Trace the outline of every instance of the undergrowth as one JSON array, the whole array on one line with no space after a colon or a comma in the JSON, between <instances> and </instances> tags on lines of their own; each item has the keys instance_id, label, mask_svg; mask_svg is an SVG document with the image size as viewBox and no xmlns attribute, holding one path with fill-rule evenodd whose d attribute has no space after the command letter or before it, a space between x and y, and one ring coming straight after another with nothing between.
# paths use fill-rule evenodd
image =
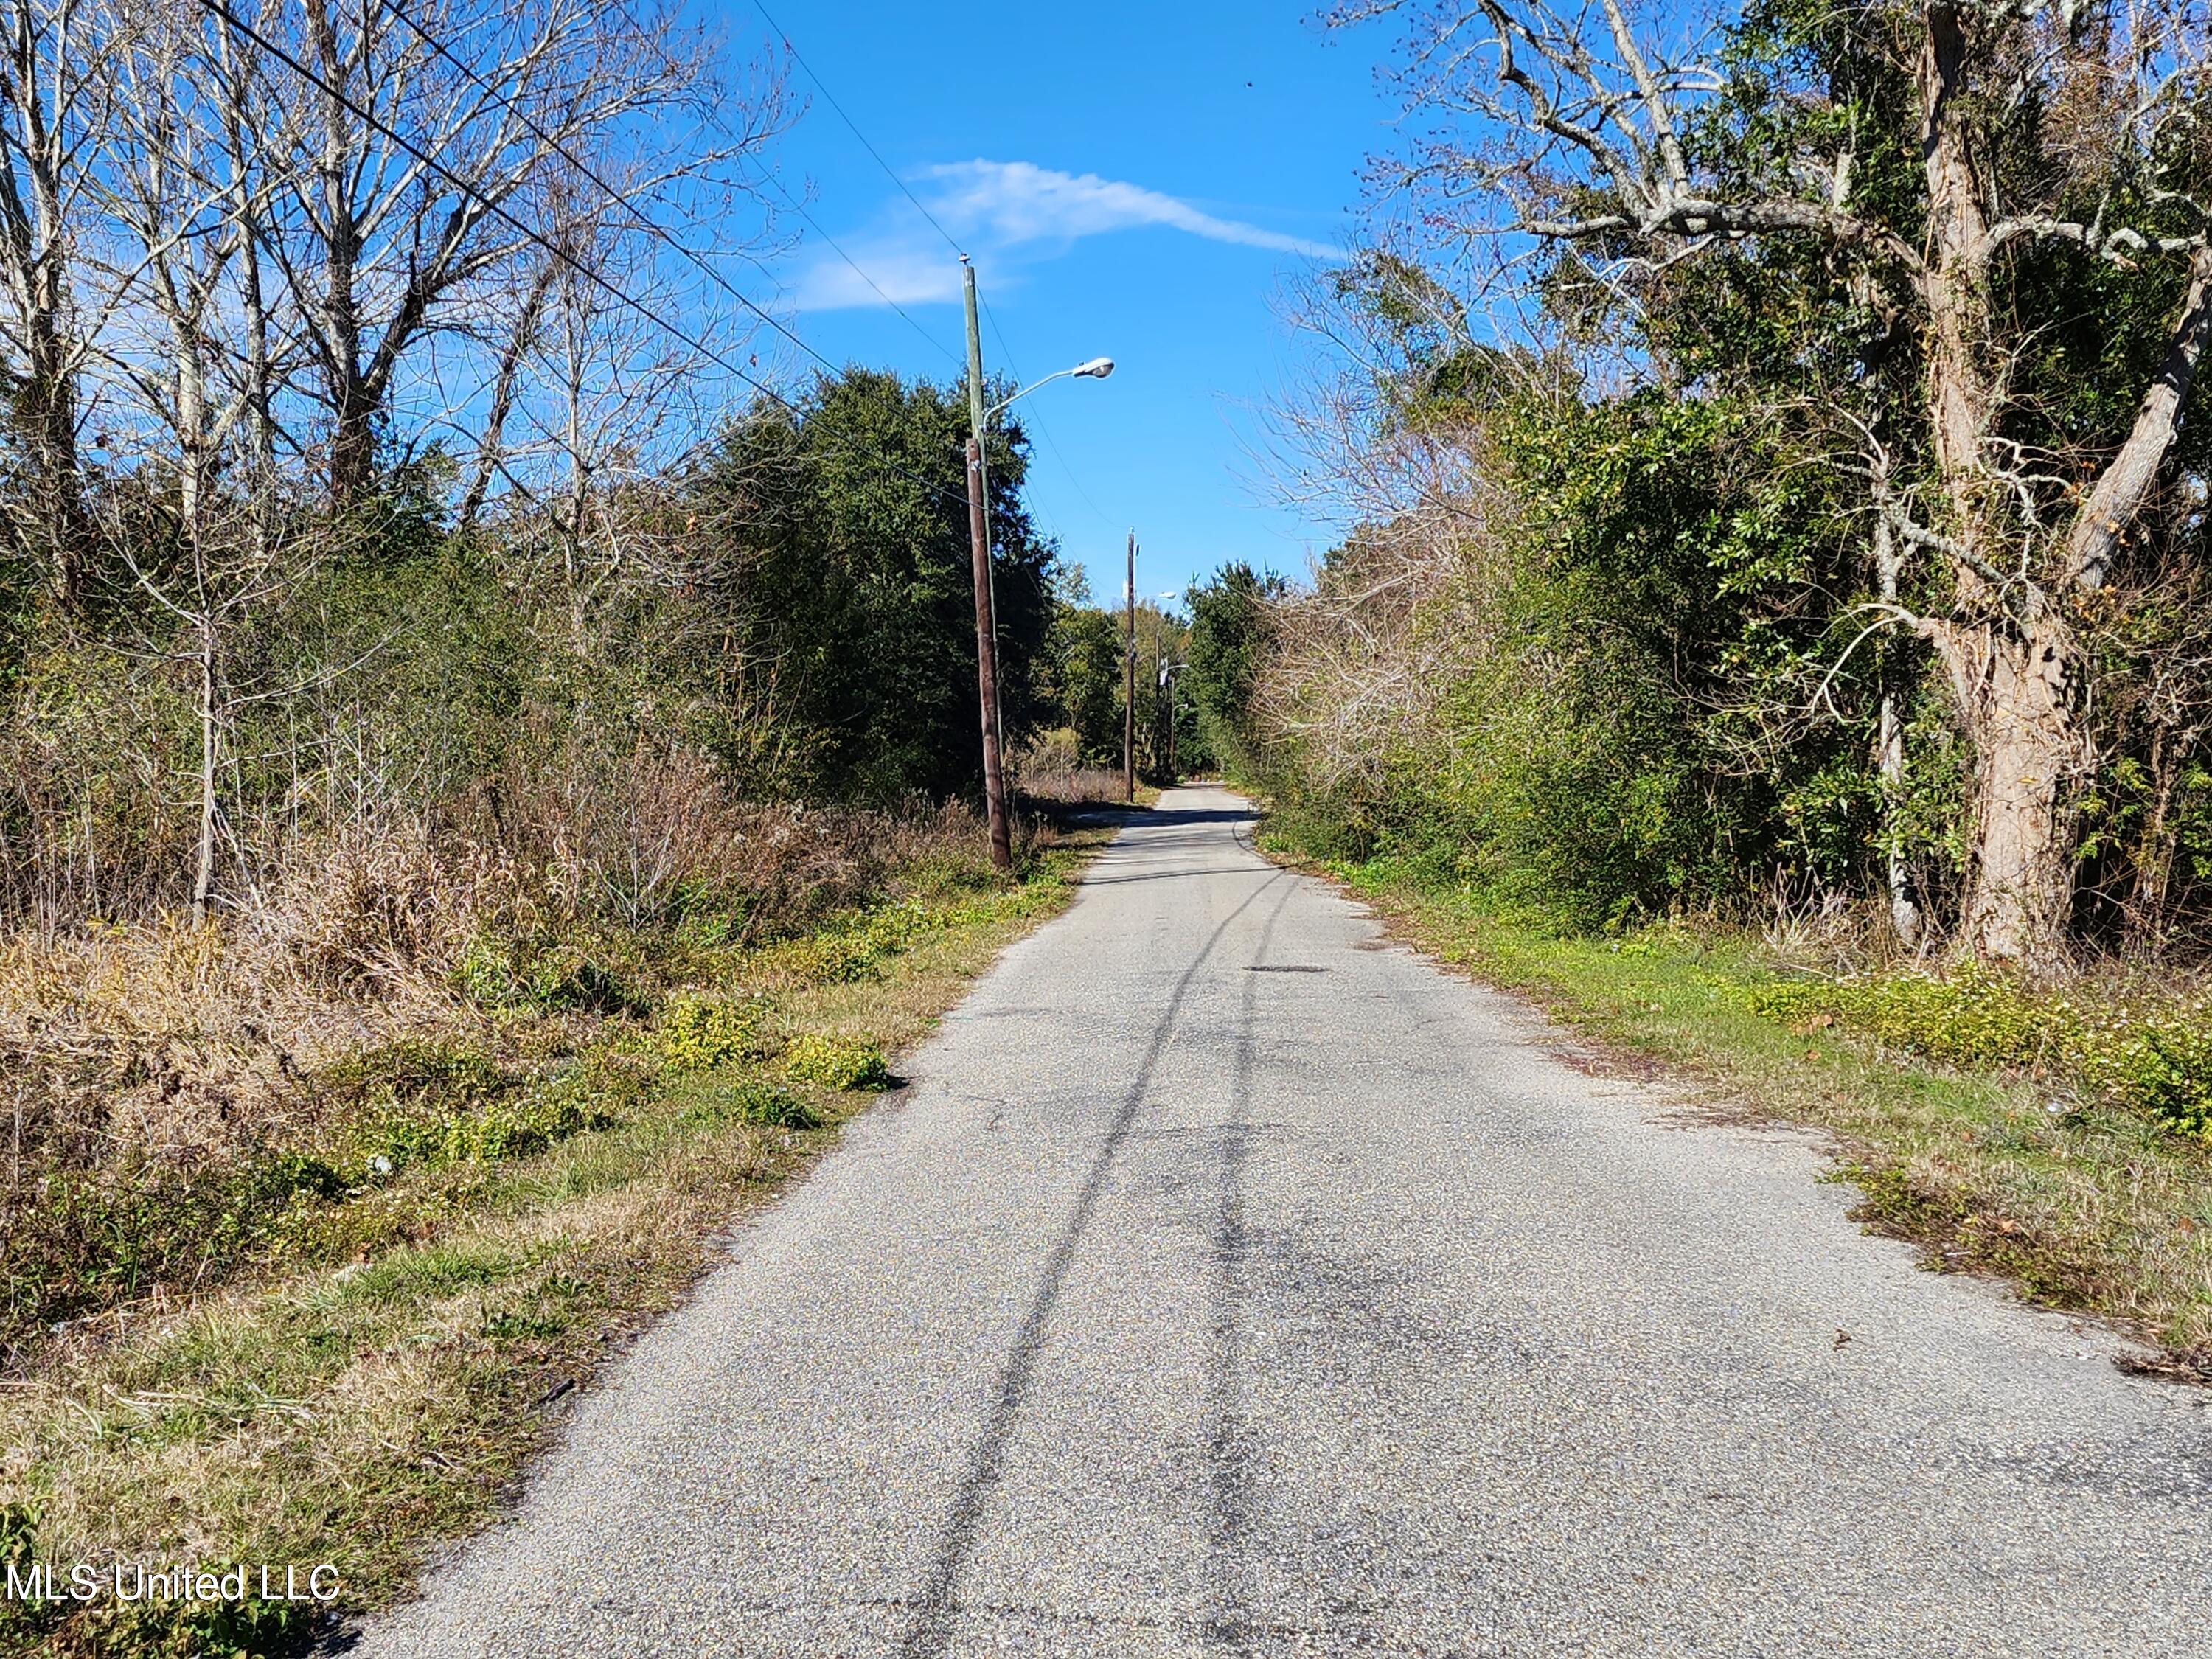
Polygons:
<instances>
[{"instance_id":1,"label":"undergrowth","mask_svg":"<svg viewBox=\"0 0 2212 1659\"><path fill-rule=\"evenodd\" d=\"M1799 980L1751 988L1749 1005L1760 1012L1795 1022L1830 1019L1900 1053L1953 1064L2016 1068L2114 1106L2142 1111L2175 1133L2212 1138L2212 1011L2201 993L2160 996L2124 991L2033 993L2008 976L1964 967L1945 975L1898 973L1830 980Z\"/></svg>"},{"instance_id":2,"label":"undergrowth","mask_svg":"<svg viewBox=\"0 0 2212 1659\"><path fill-rule=\"evenodd\" d=\"M17 1340L0 1407L0 1558L16 1562L338 1562L344 1613L374 1607L404 1589L423 1542L479 1526L550 1420L544 1410L609 1352L609 1341L677 1297L736 1205L803 1164L890 1074L886 1053L916 1036L1005 941L1065 902L1076 848L1037 850L1023 882L1006 886L967 850L920 864L872 901L815 915L807 931L765 939L757 921L580 938L557 955L477 928L451 974L447 1021L335 1053L288 1080L297 1110L234 1163L138 1161L51 1176L1 1243ZM112 1600L52 1608L0 1605L0 1650L109 1656L289 1653L329 1633L324 1610L218 1604L118 1606Z\"/></svg>"},{"instance_id":3,"label":"undergrowth","mask_svg":"<svg viewBox=\"0 0 2212 1659\"><path fill-rule=\"evenodd\" d=\"M310 860L255 913L199 928L173 918L0 939L0 1355L19 1368L74 1322L211 1289L267 1261L310 1262L379 1249L399 1234L380 1194L423 1174L465 1187L465 1170L537 1155L571 1138L635 1121L677 1078L778 1060L778 1000L825 985L867 983L920 937L986 921L1004 900L972 813L955 806L908 818L728 805L700 777L660 769L632 781L672 825L654 904L642 907L592 859L506 843L349 842ZM830 1087L875 1085L887 1075L879 1057L826 1055L807 1048L794 1058L793 1075Z\"/></svg>"}]
</instances>

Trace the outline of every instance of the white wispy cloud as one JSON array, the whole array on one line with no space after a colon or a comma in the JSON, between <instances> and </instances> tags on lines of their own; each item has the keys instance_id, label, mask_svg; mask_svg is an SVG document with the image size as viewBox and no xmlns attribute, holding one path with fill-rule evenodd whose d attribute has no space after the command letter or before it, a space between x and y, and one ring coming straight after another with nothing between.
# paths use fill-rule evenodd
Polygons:
<instances>
[{"instance_id":1,"label":"white wispy cloud","mask_svg":"<svg viewBox=\"0 0 2212 1659\"><path fill-rule=\"evenodd\" d=\"M957 300L962 288L957 258L941 244L878 240L860 245L846 244L854 263L833 252L815 258L800 276L795 302L800 310L823 310L894 304L905 305Z\"/></svg>"},{"instance_id":2,"label":"white wispy cloud","mask_svg":"<svg viewBox=\"0 0 2212 1659\"><path fill-rule=\"evenodd\" d=\"M1315 258L1330 258L1337 252L1326 245L1208 214L1183 200L1127 182L1107 179L1095 173L1074 175L1026 163L978 161L934 167L925 175L940 183L943 192L936 207L969 224L990 230L1007 243L1076 238L1143 226L1166 226L1210 240Z\"/></svg>"},{"instance_id":3,"label":"white wispy cloud","mask_svg":"<svg viewBox=\"0 0 2212 1659\"><path fill-rule=\"evenodd\" d=\"M933 167L918 176L929 185L928 211L975 252L1014 252L1122 230L1152 227L1169 228L1211 240L1323 259L1340 258L1340 250L1322 243L1210 214L1184 200L1133 184L1090 174L1076 175L1027 163L980 160ZM916 221L884 234L847 242L854 264L831 252L818 255L800 276L796 301L802 311L939 301L957 297L960 281L957 260L941 241L924 234Z\"/></svg>"}]
</instances>

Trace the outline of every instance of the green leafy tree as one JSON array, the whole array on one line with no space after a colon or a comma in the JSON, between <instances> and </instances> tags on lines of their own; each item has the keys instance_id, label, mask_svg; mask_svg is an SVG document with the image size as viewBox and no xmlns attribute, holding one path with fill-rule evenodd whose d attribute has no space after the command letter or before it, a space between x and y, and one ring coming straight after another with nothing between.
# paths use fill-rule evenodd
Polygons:
<instances>
[{"instance_id":1,"label":"green leafy tree","mask_svg":"<svg viewBox=\"0 0 2212 1659\"><path fill-rule=\"evenodd\" d=\"M1349 0L1340 21L1396 12L1410 20L1402 77L1411 106L1436 117L1399 173L1442 263L1477 246L1498 250L1489 276L1531 270L1546 331L1583 357L1686 398L1756 393L1803 441L1776 459L1857 475L1852 602L1905 648L1871 647L1892 683L1882 711L1885 791L1899 793L1894 744L1919 680L1938 690L1970 763L1955 935L1962 952L2041 973L2062 963L2114 768L2144 737L2109 722L2130 684L2189 679L2166 671L2191 648L2172 624L2202 583L2203 423L2188 419L2212 322L2212 135L2204 90L2212 40L2202 0L1984 7L1935 0L1753 0L1701 36L1633 15L1614 0L1583 10L1531 0L1453 11ZM2204 698L2197 686L2158 746L2169 778Z\"/></svg>"},{"instance_id":2,"label":"green leafy tree","mask_svg":"<svg viewBox=\"0 0 2212 1659\"><path fill-rule=\"evenodd\" d=\"M1122 624L1115 615L1088 604L1086 592L1056 604L1048 644L1054 704L1059 720L1073 732L1079 762L1087 765L1119 764L1121 751Z\"/></svg>"},{"instance_id":3,"label":"green leafy tree","mask_svg":"<svg viewBox=\"0 0 2212 1659\"><path fill-rule=\"evenodd\" d=\"M939 796L976 786L981 776L972 572L964 490L965 391L857 368L818 381L791 410L763 403L734 422L690 488L688 506L699 522L694 552L732 642L732 660L750 702L775 708L794 787L881 802L915 791ZM1041 714L1040 669L1049 619L1054 550L1036 534L1020 498L1028 456L1019 426L1010 424L992 436L989 467L1001 702L1011 739L1018 739Z\"/></svg>"},{"instance_id":4,"label":"green leafy tree","mask_svg":"<svg viewBox=\"0 0 2212 1659\"><path fill-rule=\"evenodd\" d=\"M1279 574L1259 574L1242 561L1224 565L1211 580L1189 590L1188 672L1183 685L1195 708L1197 731L1206 757L1217 764L1243 767L1253 746L1252 705L1266 645L1267 606L1288 595L1288 584Z\"/></svg>"}]
</instances>

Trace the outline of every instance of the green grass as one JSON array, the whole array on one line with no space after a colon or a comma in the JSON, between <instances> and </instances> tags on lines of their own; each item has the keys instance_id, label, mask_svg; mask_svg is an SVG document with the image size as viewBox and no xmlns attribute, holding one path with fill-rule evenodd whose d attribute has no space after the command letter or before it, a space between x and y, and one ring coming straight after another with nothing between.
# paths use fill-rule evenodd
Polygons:
<instances>
[{"instance_id":1,"label":"green grass","mask_svg":"<svg viewBox=\"0 0 2212 1659\"><path fill-rule=\"evenodd\" d=\"M1324 866L1401 934L1489 982L1524 993L1624 1068L1647 1072L1651 1060L1694 1086L1719 1114L1816 1126L1835 1137L1837 1175L1863 1194L1854 1217L1874 1229L1917 1242L1929 1267L2003 1274L2027 1300L2120 1320L2156 1348L2149 1366L2212 1379L2212 1147L2143 1080L2127 1047L2160 1019L2094 1017L2101 1061L2049 1038L2064 1016L1998 1004L1994 993L1910 989L1863 999L1891 1012L1887 1025L1838 1012L1852 994L1790 974L1753 942L1721 932L1664 927L1624 937L1584 936L1498 912L1472 890L1425 885L1398 866L1382 863ZM2185 1030L2193 1010L2159 1017ZM1910 1002L1923 1017L1908 1023L1895 1011ZM1914 1053L1899 1037L1905 1030L1923 1034ZM1948 1048L1929 1035L1946 1029L1959 1038Z\"/></svg>"},{"instance_id":2,"label":"green grass","mask_svg":"<svg viewBox=\"0 0 2212 1659\"><path fill-rule=\"evenodd\" d=\"M704 955L700 982L661 1000L658 1016L610 1021L595 1051L530 1077L493 1068L456 1044L363 1057L351 1143L331 1158L353 1182L292 1206L258 1245L259 1269L183 1303L123 1308L70 1332L0 1394L0 1559L337 1565L344 1615L374 1609L405 1592L425 1547L486 1523L556 1421L559 1404L637 1328L681 1297L731 1218L819 1157L888 1075L884 1057L920 1039L1006 944L1066 904L1086 845L1048 853L1017 887L949 890L831 921L812 957L803 942ZM276 1654L299 1651L323 1613L100 1601L48 1611L0 1601L0 1651L94 1656Z\"/></svg>"}]
</instances>

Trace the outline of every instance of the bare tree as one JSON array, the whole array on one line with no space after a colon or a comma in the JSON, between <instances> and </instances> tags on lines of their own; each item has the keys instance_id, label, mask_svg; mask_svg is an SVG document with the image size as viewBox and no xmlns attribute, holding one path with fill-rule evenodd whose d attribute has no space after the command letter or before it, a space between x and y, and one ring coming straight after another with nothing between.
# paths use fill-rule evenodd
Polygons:
<instances>
[{"instance_id":1,"label":"bare tree","mask_svg":"<svg viewBox=\"0 0 2212 1659\"><path fill-rule=\"evenodd\" d=\"M18 518L57 598L71 605L81 599L87 577L79 432L80 379L95 321L77 312L70 227L88 176L86 155L105 121L111 63L99 40L106 21L98 8L76 0L23 0L0 6L0 289L4 288L9 434L21 457L24 487Z\"/></svg>"},{"instance_id":2,"label":"bare tree","mask_svg":"<svg viewBox=\"0 0 2212 1659\"><path fill-rule=\"evenodd\" d=\"M1880 134L1843 120L1830 147L1773 156L1763 171L1716 161L1702 136L1723 121L1729 74L1702 41L1670 50L1662 17L1632 15L1626 1L1485 0L1437 9L1389 0L1352 0L1339 22L1400 12L1414 18L1406 84L1412 102L1451 118L1400 179L1468 239L1498 238L1506 263L1572 245L1592 269L1621 283L1759 238L1812 239L1855 265L1919 362L1923 475L1880 501L1889 537L1914 556L1935 561L1954 599L1942 614L1895 613L1934 647L1975 760L1972 874L1958 939L1966 951L2041 972L2062 959L2073 890L2079 786L2094 761L2079 611L2106 586L2156 493L2212 327L2212 131L2203 101L2212 25L2202 0L2054 0L2012 7L1949 0L1870 0L1849 10L1870 52L1887 52L1911 91L1920 172L1917 198L1902 213L1863 204L1858 183ZM2004 262L2048 248L2066 248L2174 290L2166 356L2143 386L2124 441L2063 453L2030 441L2012 368L2048 318L2021 313L2003 298ZM2039 149L2032 165L2017 161L2021 132L2033 130Z\"/></svg>"},{"instance_id":3,"label":"bare tree","mask_svg":"<svg viewBox=\"0 0 2212 1659\"><path fill-rule=\"evenodd\" d=\"M743 86L725 86L711 40L678 27L673 6L449 0L403 9L365 0L31 0L0 9L0 353L9 372L3 477L28 483L15 518L50 563L57 593L74 603L97 558L137 593L103 617L104 641L159 671L191 707L198 738L190 902L204 916L224 897L227 857L249 882L264 864L251 772L326 782L342 767L404 779L424 757L375 754L379 714L334 694L375 632L284 611L338 549L373 545L348 511L373 487L385 434L401 450L443 443L477 460L459 506L473 523L513 491L519 543L533 519L579 574L575 591L662 556L653 538L634 534L624 496L714 418L702 369L734 335L690 283L729 249L678 247L659 222L677 208L743 207L744 172L789 113L772 53ZM303 740L325 751L305 766L290 699L329 716ZM294 748L289 757L242 754L258 731ZM708 213L709 222L748 234L763 216Z\"/></svg>"},{"instance_id":4,"label":"bare tree","mask_svg":"<svg viewBox=\"0 0 2212 1659\"><path fill-rule=\"evenodd\" d=\"M242 140L255 112L238 98L246 85L223 31L206 32L199 8L170 0L110 0L103 37L116 92L101 127L87 198L99 214L86 228L86 261L120 303L98 343L116 425L136 465L101 497L103 539L155 605L160 629L139 649L188 666L198 731L198 823L191 903L195 920L205 920L214 902L227 739L238 708L254 699L230 672L231 633L285 585L297 551L275 537L270 425L277 356L252 264L269 189L256 152Z\"/></svg>"},{"instance_id":5,"label":"bare tree","mask_svg":"<svg viewBox=\"0 0 2212 1659\"><path fill-rule=\"evenodd\" d=\"M374 0L307 0L298 8L265 5L252 32L269 77L290 82L289 118L264 140L297 162L275 167L295 182L270 246L310 332L327 423L325 477L333 501L345 507L368 487L375 466L377 431L410 353L427 338L461 323L476 288L537 260L528 197L563 151L602 152L659 120L680 131L713 98L703 46L666 15L578 0L446 0L399 9Z\"/></svg>"}]
</instances>

